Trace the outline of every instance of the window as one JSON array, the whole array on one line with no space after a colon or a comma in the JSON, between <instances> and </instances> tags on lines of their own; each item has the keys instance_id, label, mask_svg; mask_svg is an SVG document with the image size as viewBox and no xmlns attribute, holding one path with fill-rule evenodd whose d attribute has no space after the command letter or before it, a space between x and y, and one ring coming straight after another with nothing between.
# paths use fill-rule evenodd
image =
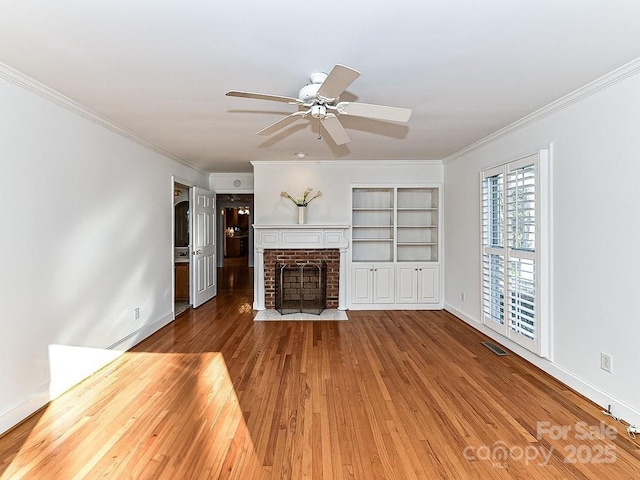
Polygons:
<instances>
[{"instance_id":1,"label":"window","mask_svg":"<svg viewBox=\"0 0 640 480\"><path fill-rule=\"evenodd\" d=\"M540 243L540 153L482 172L482 299L483 305L482 312L484 324L538 355L546 356L548 349L546 318L541 314L539 297Z\"/></svg>"}]
</instances>

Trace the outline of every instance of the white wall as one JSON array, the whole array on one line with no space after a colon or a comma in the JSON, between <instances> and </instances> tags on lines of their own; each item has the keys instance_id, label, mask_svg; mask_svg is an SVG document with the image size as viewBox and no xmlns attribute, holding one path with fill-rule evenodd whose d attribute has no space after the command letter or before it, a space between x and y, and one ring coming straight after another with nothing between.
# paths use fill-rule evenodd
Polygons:
<instances>
[{"instance_id":1,"label":"white wall","mask_svg":"<svg viewBox=\"0 0 640 480\"><path fill-rule=\"evenodd\" d=\"M640 424L640 372L638 368L638 348L640 344L640 310L637 299L640 279L640 77L637 73L602 90L594 90L576 103L566 102L565 107L453 159L445 161L445 282L446 308L487 333L479 323L481 303L480 297L479 172L486 167L500 164L553 144L553 252L552 361L542 360L507 342L505 344L603 406L612 405L613 413L635 424ZM600 369L600 351L612 355L613 373L607 373ZM465 292L467 301L460 301L460 292Z\"/></svg>"},{"instance_id":2,"label":"white wall","mask_svg":"<svg viewBox=\"0 0 640 480\"><path fill-rule=\"evenodd\" d=\"M0 164L3 180L0 194L2 233L0 237L0 250L4 254L0 284L0 431L5 430L47 402L51 393L57 393L113 358L106 348L126 349L172 319L172 280L173 258L172 244L173 174L203 187L208 187L208 176L129 140L0 76ZM132 310L140 307L140 319L135 322ZM64 380L58 378L62 373L71 375Z\"/></svg>"},{"instance_id":3,"label":"white wall","mask_svg":"<svg viewBox=\"0 0 640 480\"><path fill-rule=\"evenodd\" d=\"M394 184L441 183L443 179L443 169L441 161L404 161L400 162L370 161L308 161L253 162L254 170L255 215L254 220L256 224L264 225L297 224L297 209L291 201L280 196L280 192L284 190L293 196L300 196L307 187L322 191L323 196L313 201L307 209L307 224L351 224L350 206L350 184Z\"/></svg>"},{"instance_id":4,"label":"white wall","mask_svg":"<svg viewBox=\"0 0 640 480\"><path fill-rule=\"evenodd\" d=\"M248 194L253 193L254 183L253 173L241 172L243 173L212 173L210 176L210 190L211 190L217 193L227 193L231 194L236 193L241 193Z\"/></svg>"}]
</instances>

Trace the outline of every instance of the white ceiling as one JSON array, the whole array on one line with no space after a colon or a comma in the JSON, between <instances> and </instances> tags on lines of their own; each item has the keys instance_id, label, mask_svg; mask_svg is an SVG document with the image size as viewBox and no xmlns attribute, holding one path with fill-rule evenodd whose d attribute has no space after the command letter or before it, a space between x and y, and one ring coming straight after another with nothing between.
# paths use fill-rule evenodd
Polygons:
<instances>
[{"instance_id":1,"label":"white ceiling","mask_svg":"<svg viewBox=\"0 0 640 480\"><path fill-rule=\"evenodd\" d=\"M0 61L54 89L144 139L209 172L251 171L250 160L295 159L294 152L306 151L308 159L441 159L640 56L640 0L323 0L319 2L247 0L135 0L0 0ZM254 133L295 110L292 105L224 96L230 88L295 97L313 71L328 71L338 62L363 72L340 99L413 108L413 115L407 125L340 117L353 141L338 148L328 138L316 139L317 126L304 119L268 138Z\"/></svg>"}]
</instances>

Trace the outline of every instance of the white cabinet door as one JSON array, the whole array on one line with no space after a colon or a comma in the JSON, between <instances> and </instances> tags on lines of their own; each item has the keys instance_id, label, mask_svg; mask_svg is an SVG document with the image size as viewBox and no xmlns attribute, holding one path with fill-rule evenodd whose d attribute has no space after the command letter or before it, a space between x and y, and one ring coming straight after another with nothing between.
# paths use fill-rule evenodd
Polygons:
<instances>
[{"instance_id":1,"label":"white cabinet door","mask_svg":"<svg viewBox=\"0 0 640 480\"><path fill-rule=\"evenodd\" d=\"M439 303L439 266L426 263L407 263L396 265L396 303L403 304Z\"/></svg>"},{"instance_id":2,"label":"white cabinet door","mask_svg":"<svg viewBox=\"0 0 640 480\"><path fill-rule=\"evenodd\" d=\"M416 264L398 264L396 268L396 280L397 284L396 301L398 303L418 303L418 268Z\"/></svg>"},{"instance_id":3,"label":"white cabinet door","mask_svg":"<svg viewBox=\"0 0 640 480\"><path fill-rule=\"evenodd\" d=\"M351 303L356 304L367 304L373 302L373 266L370 264L353 264L351 274Z\"/></svg>"},{"instance_id":4,"label":"white cabinet door","mask_svg":"<svg viewBox=\"0 0 640 480\"><path fill-rule=\"evenodd\" d=\"M439 266L437 265L420 264L418 267L418 303L439 303Z\"/></svg>"},{"instance_id":5,"label":"white cabinet door","mask_svg":"<svg viewBox=\"0 0 640 480\"><path fill-rule=\"evenodd\" d=\"M394 277L394 265L384 265L378 264L373 266L373 281L374 293L373 297L374 303L394 303L394 292L395 288Z\"/></svg>"},{"instance_id":6,"label":"white cabinet door","mask_svg":"<svg viewBox=\"0 0 640 480\"><path fill-rule=\"evenodd\" d=\"M383 304L394 303L395 277L393 264L380 264L358 263L352 265L351 274L351 304Z\"/></svg>"}]
</instances>

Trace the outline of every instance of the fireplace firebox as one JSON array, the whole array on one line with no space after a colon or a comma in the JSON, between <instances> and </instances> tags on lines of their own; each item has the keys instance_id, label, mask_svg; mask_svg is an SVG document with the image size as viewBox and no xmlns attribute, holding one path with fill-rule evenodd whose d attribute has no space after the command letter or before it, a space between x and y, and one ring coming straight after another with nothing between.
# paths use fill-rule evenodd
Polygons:
<instances>
[{"instance_id":1,"label":"fireplace firebox","mask_svg":"<svg viewBox=\"0 0 640 480\"><path fill-rule=\"evenodd\" d=\"M305 313L320 315L327 305L327 263L323 261L318 263L310 262L288 264L277 262L275 266L275 308L280 314Z\"/></svg>"}]
</instances>

